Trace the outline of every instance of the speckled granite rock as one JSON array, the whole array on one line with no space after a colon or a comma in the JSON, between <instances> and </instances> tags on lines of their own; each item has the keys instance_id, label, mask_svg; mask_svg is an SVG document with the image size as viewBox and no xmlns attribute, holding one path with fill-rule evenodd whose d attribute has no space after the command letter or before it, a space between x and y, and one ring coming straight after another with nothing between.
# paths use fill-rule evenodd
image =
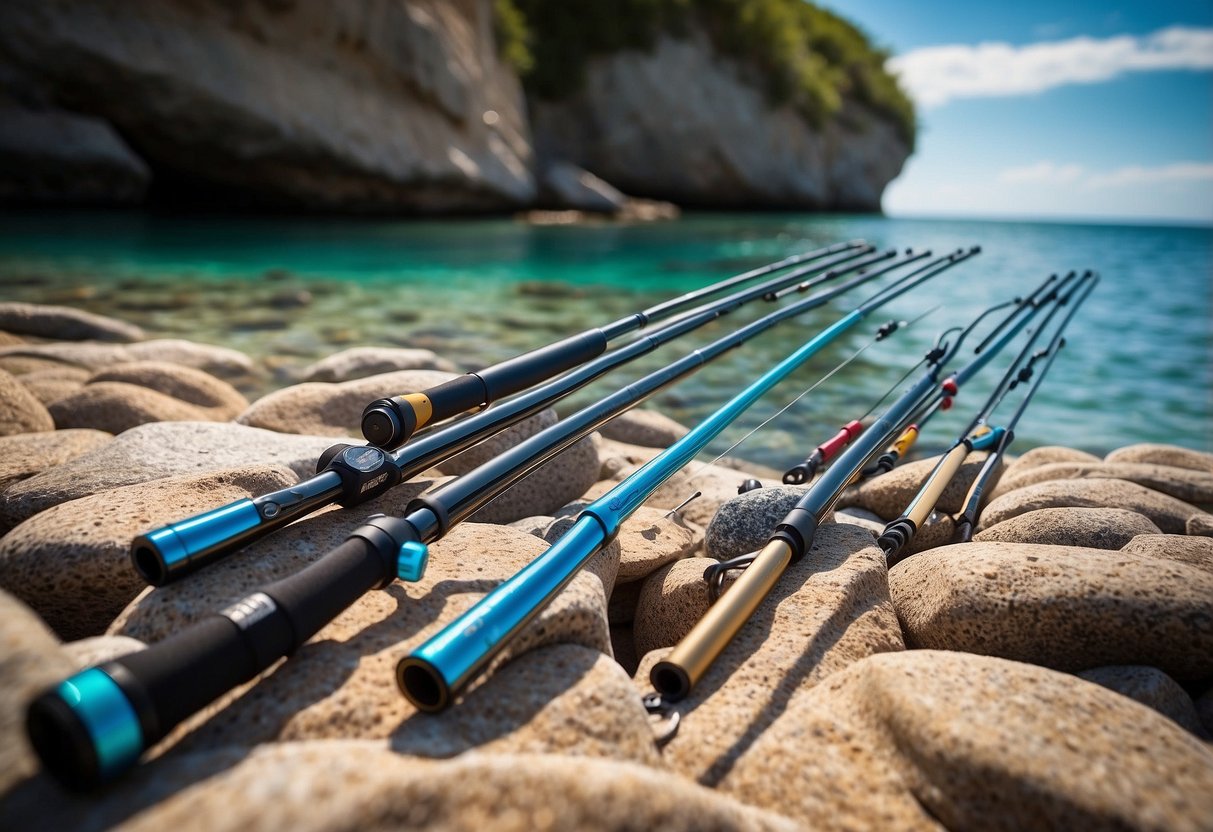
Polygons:
<instances>
[{"instance_id":1,"label":"speckled granite rock","mask_svg":"<svg viewBox=\"0 0 1213 832\"><path fill-rule=\"evenodd\" d=\"M663 450L687 434L688 428L659 412L639 408L625 412L603 425L599 430L603 437L624 443Z\"/></svg>"},{"instance_id":2,"label":"speckled granite rock","mask_svg":"<svg viewBox=\"0 0 1213 832\"><path fill-rule=\"evenodd\" d=\"M123 342L142 340L146 336L139 327L117 319L105 317L69 307L3 301L0 305L0 329L10 333L73 341L93 340Z\"/></svg>"},{"instance_id":3,"label":"speckled granite rock","mask_svg":"<svg viewBox=\"0 0 1213 832\"><path fill-rule=\"evenodd\" d=\"M1213 473L1149 463L1060 462L1041 465L1019 472L1014 476L1003 476L998 485L990 494L991 501L1018 488L1044 481L1078 479L1117 479L1135 483L1195 505L1213 504Z\"/></svg>"},{"instance_id":4,"label":"speckled granite rock","mask_svg":"<svg viewBox=\"0 0 1213 832\"><path fill-rule=\"evenodd\" d=\"M679 733L662 753L666 763L687 777L710 785L724 779L742 753L821 681L871 653L903 649L902 637L888 598L884 557L865 530L844 524L824 524L810 552L780 578L774 590L713 665L679 710L684 714ZM701 577L705 559L680 560L650 577L645 584L634 628L637 650L644 656L636 676L641 688L647 690L649 669L667 651L649 649L676 643L702 615L707 605ZM799 774L790 767L780 782L769 787L794 791L800 786ZM813 743L801 742L807 752Z\"/></svg>"},{"instance_id":5,"label":"speckled granite rock","mask_svg":"<svg viewBox=\"0 0 1213 832\"><path fill-rule=\"evenodd\" d=\"M1142 443L1128 446L1112 451L1103 460L1109 463L1149 463L1190 469L1209 473L1213 473L1213 454L1172 445L1152 443Z\"/></svg>"},{"instance_id":6,"label":"speckled granite rock","mask_svg":"<svg viewBox=\"0 0 1213 832\"><path fill-rule=\"evenodd\" d=\"M1040 446L1029 450L1007 463L1003 473L1004 478L1013 476L1040 465L1062 462L1099 462L1100 458L1094 454L1062 446Z\"/></svg>"},{"instance_id":7,"label":"speckled granite rock","mask_svg":"<svg viewBox=\"0 0 1213 832\"><path fill-rule=\"evenodd\" d=\"M826 679L783 708L773 709L774 722L757 738L734 745L717 791L784 813L807 828L854 829L1057 829L1108 828L1202 830L1213 813L1213 754L1200 741L1146 707L1072 676L1000 659L949 652L907 651L875 654ZM729 727L729 719L717 719L714 728ZM1099 776L1092 776L1092 760L1099 760Z\"/></svg>"},{"instance_id":8,"label":"speckled granite rock","mask_svg":"<svg viewBox=\"0 0 1213 832\"><path fill-rule=\"evenodd\" d=\"M1161 531L1169 533L1191 533L1189 525L1209 516L1190 504L1133 483L1110 479L1087 480L1054 480L1026 486L990 502L981 513L979 530L983 530L1009 519L1038 509L1062 507L1109 508L1126 509L1147 516Z\"/></svg>"},{"instance_id":9,"label":"speckled granite rock","mask_svg":"<svg viewBox=\"0 0 1213 832\"><path fill-rule=\"evenodd\" d=\"M1086 508L1045 508L1018 515L989 527L973 536L975 541L996 541L1075 546L1104 549L1119 549L1138 535L1158 534L1158 527L1142 514L1124 509Z\"/></svg>"},{"instance_id":10,"label":"speckled granite rock","mask_svg":"<svg viewBox=\"0 0 1213 832\"><path fill-rule=\"evenodd\" d=\"M453 378L453 374L424 370L403 370L335 384L310 382L279 389L257 400L235 419L238 423L285 433L337 436L360 436L361 417L365 407L373 400L423 390Z\"/></svg>"},{"instance_id":11,"label":"speckled granite rock","mask_svg":"<svg viewBox=\"0 0 1213 832\"><path fill-rule=\"evenodd\" d=\"M51 415L42 403L12 375L0 369L0 436L39 432L53 430L55 426Z\"/></svg>"},{"instance_id":12,"label":"speckled granite rock","mask_svg":"<svg viewBox=\"0 0 1213 832\"><path fill-rule=\"evenodd\" d=\"M705 551L709 557L724 560L758 550L768 541L776 526L804 495L807 489L803 487L781 485L753 490L736 496L722 504L711 520L706 530Z\"/></svg>"},{"instance_id":13,"label":"speckled granite rock","mask_svg":"<svg viewBox=\"0 0 1213 832\"><path fill-rule=\"evenodd\" d=\"M899 516L918 491L938 461L938 456L899 465L890 472L864 481L844 491L837 503L838 507L859 506L875 513L886 520L891 520ZM985 451L971 452L957 474L943 491L935 508L941 512L954 513L961 509L965 495L988 455Z\"/></svg>"},{"instance_id":14,"label":"speckled granite rock","mask_svg":"<svg viewBox=\"0 0 1213 832\"><path fill-rule=\"evenodd\" d=\"M16 523L54 505L120 487L176 475L196 474L249 465L285 465L301 477L313 475L319 455L334 442L328 437L286 435L227 423L197 422L149 423L126 431L112 441L91 452L11 486L0 498L0 522Z\"/></svg>"},{"instance_id":15,"label":"speckled granite rock","mask_svg":"<svg viewBox=\"0 0 1213 832\"><path fill-rule=\"evenodd\" d=\"M973 543L938 548L905 560L890 570L890 591L909 646L981 653L1072 671L1117 664L1150 664L1181 680L1198 679L1213 673L1213 574L1181 563L1117 551L1061 546L992 542Z\"/></svg>"},{"instance_id":16,"label":"speckled granite rock","mask_svg":"<svg viewBox=\"0 0 1213 832\"><path fill-rule=\"evenodd\" d=\"M1140 665L1136 666L1110 666L1081 671L1078 676L1136 701L1163 715L1194 735L1207 740L1209 736L1201 722L1192 698L1175 680L1156 668Z\"/></svg>"},{"instance_id":17,"label":"speckled granite rock","mask_svg":"<svg viewBox=\"0 0 1213 832\"><path fill-rule=\"evenodd\" d=\"M1168 535L1160 534L1143 534L1135 537L1122 547L1123 552L1144 555L1176 561L1208 571L1213 573L1213 539L1203 536Z\"/></svg>"},{"instance_id":18,"label":"speckled granite rock","mask_svg":"<svg viewBox=\"0 0 1213 832\"><path fill-rule=\"evenodd\" d=\"M247 832L251 829L291 829L300 832L328 832L338 829L368 830L441 829L453 832L530 832L541 829L614 830L660 829L675 832L710 829L725 832L791 832L799 827L777 814L753 808L667 772L636 763L557 755L471 753L446 761L425 760L395 753L384 741L334 740L274 744L252 750L222 749L165 760L110 790L103 798L66 796L41 778L30 783L0 811L0 820L9 828L71 829L92 832L119 825L133 832L190 828L201 823L216 832Z\"/></svg>"},{"instance_id":19,"label":"speckled granite rock","mask_svg":"<svg viewBox=\"0 0 1213 832\"><path fill-rule=\"evenodd\" d=\"M87 453L109 442L114 437L100 430L82 429L19 434L0 438L0 494L16 483Z\"/></svg>"},{"instance_id":20,"label":"speckled granite rock","mask_svg":"<svg viewBox=\"0 0 1213 832\"><path fill-rule=\"evenodd\" d=\"M252 466L240 469L176 477L127 486L52 507L20 524L0 539L0 584L35 609L65 641L102 633L118 613L147 585L130 564L129 551L132 538L165 523L181 519L201 511L293 484L297 481L290 469L267 466Z\"/></svg>"},{"instance_id":21,"label":"speckled granite rock","mask_svg":"<svg viewBox=\"0 0 1213 832\"><path fill-rule=\"evenodd\" d=\"M57 682L74 670L73 662L59 649L58 640L35 613L10 594L0 590L0 795L37 770L38 764L26 738L24 728L25 710L28 702L44 688Z\"/></svg>"},{"instance_id":22,"label":"speckled granite rock","mask_svg":"<svg viewBox=\"0 0 1213 832\"><path fill-rule=\"evenodd\" d=\"M430 350L388 347L357 347L338 352L310 365L303 370L301 381L306 382L343 382L403 370L434 370L451 373L458 373L458 368L450 361L440 357Z\"/></svg>"}]
</instances>

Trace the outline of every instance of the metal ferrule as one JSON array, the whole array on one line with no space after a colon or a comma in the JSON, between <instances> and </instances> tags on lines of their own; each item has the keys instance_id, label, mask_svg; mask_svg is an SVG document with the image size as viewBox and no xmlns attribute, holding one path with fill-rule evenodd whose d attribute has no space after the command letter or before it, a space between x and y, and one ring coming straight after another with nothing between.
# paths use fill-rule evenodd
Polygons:
<instances>
[{"instance_id":1,"label":"metal ferrule","mask_svg":"<svg viewBox=\"0 0 1213 832\"><path fill-rule=\"evenodd\" d=\"M138 759L144 749L142 729L137 714L122 690L114 680L99 668L89 668L61 682L53 692L71 711L87 734L87 740L96 756L99 779L105 781L122 772Z\"/></svg>"},{"instance_id":2,"label":"metal ferrule","mask_svg":"<svg viewBox=\"0 0 1213 832\"><path fill-rule=\"evenodd\" d=\"M651 682L663 698L674 701L684 698L701 679L711 665L770 592L793 558L792 548L783 540L772 540L760 551L755 559L666 658L654 665L650 675Z\"/></svg>"},{"instance_id":3,"label":"metal ferrule","mask_svg":"<svg viewBox=\"0 0 1213 832\"><path fill-rule=\"evenodd\" d=\"M606 540L602 527L595 518L583 514L559 540L521 571L500 585L465 613L400 662L397 667L397 682L403 694L420 710L433 712L444 709L464 685L490 661L508 640L541 611L599 549Z\"/></svg>"},{"instance_id":4,"label":"metal ferrule","mask_svg":"<svg viewBox=\"0 0 1213 832\"><path fill-rule=\"evenodd\" d=\"M225 548L228 543L260 525L262 516L251 499L243 499L228 505L149 532L136 538L132 543L131 556L135 568L151 585L160 586L196 568L210 555Z\"/></svg>"}]
</instances>

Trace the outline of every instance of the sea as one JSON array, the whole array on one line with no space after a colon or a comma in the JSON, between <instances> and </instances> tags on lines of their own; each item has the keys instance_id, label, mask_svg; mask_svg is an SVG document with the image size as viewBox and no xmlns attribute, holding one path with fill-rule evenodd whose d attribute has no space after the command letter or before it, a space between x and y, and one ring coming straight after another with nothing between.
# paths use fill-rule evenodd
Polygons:
<instances>
[{"instance_id":1,"label":"sea","mask_svg":"<svg viewBox=\"0 0 1213 832\"><path fill-rule=\"evenodd\" d=\"M1136 442L1165 442L1213 452L1213 228L929 219L810 214L689 214L678 220L650 223L537 224L521 218L439 220L169 215L133 212L71 213L4 214L0 223L0 298L69 305L138 323L153 337L187 338L243 350L265 371L244 386L250 398L297 381L310 362L354 346L423 347L470 371L759 265L837 242L863 238L877 247L947 252L980 245L981 255L951 269L886 307L830 345L770 393L712 443L701 460L724 452L780 469L796 462L840 427L877 406L946 330L965 325L986 307L1027 294L1049 275L1094 269L1102 280L1065 332L1065 345L1017 426L1014 452L1056 443L1100 454ZM708 415L751 380L875 291L863 286L756 338L656 396L649 405L690 426ZM558 406L565 414L773 309L770 302L758 301L605 377ZM993 390L1018 348L1018 341L990 363L923 432L923 449L944 447L954 441ZM1005 396L990 421L1006 420L1019 408L1023 386ZM909 323L888 339L873 341L878 326L891 318Z\"/></svg>"}]
</instances>

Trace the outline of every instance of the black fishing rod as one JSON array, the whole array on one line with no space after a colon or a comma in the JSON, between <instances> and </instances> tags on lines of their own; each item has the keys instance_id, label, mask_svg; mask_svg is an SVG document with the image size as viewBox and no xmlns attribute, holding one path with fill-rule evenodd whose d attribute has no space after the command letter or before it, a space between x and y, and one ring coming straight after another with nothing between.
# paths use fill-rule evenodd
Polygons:
<instances>
[{"instance_id":1,"label":"black fishing rod","mask_svg":"<svg viewBox=\"0 0 1213 832\"><path fill-rule=\"evenodd\" d=\"M971 541L985 489L997 469L1006 450L1015 437L1014 429L1044 379L1057 355L1066 344L1063 334L1071 319L1099 281L1099 275L1093 275L1082 294L1074 300L1072 307L1060 324L1050 343L1043 350L1034 354L1008 386L1008 392L1021 383L1026 383L1035 373L1035 378L1016 411L1003 427L1001 436L983 465L966 495L962 510L957 521L952 543L965 543ZM1035 372L1035 363L1043 357L1045 364Z\"/></svg>"},{"instance_id":2,"label":"black fishing rod","mask_svg":"<svg viewBox=\"0 0 1213 832\"><path fill-rule=\"evenodd\" d=\"M801 285L816 286L858 270L871 278L929 255L908 253L891 265L870 272L870 266L897 256L894 249L870 255L872 246L852 242L789 258L797 262L818 261L690 310L663 325L540 386L528 390L478 414L425 434L394 454L372 447L337 443L322 454L317 465L318 473L305 481L255 498L246 498L161 527L134 538L130 556L135 569L150 584L158 587L183 577L316 510L335 503L349 508L366 502L448 458L534 414L607 373L759 298L768 299L773 291L811 273L815 276ZM771 266L723 281L727 284L776 271ZM661 317L680 298L644 313Z\"/></svg>"},{"instance_id":3,"label":"black fishing rod","mask_svg":"<svg viewBox=\"0 0 1213 832\"><path fill-rule=\"evenodd\" d=\"M844 490L865 465L904 424L941 387L939 377L946 364L958 353L961 339L947 343L948 332L943 333L925 359L927 371L882 414L837 459L808 490L780 522L766 545L758 552L708 566L704 576L710 587L720 585L727 571L744 570L732 586L723 593L665 659L654 664L649 678L656 692L644 698L650 712L666 713L670 704L685 698L775 585L786 569L811 549L818 527ZM999 340L992 349L997 352L1005 341Z\"/></svg>"},{"instance_id":4,"label":"black fishing rod","mask_svg":"<svg viewBox=\"0 0 1213 832\"><path fill-rule=\"evenodd\" d=\"M876 276L870 272L783 307L650 374L514 446L465 475L411 501L404 518L377 515L358 528L342 544L296 574L283 578L148 648L81 671L34 699L26 718L29 736L46 769L70 787L86 787L115 778L181 721L290 654L367 591L388 586L396 579L416 581L424 574L430 544L511 485L606 422L779 323L806 313ZM897 278L879 297L900 287L912 287L964 258L949 254ZM858 315L854 311L825 332L839 335Z\"/></svg>"},{"instance_id":5,"label":"black fishing rod","mask_svg":"<svg viewBox=\"0 0 1213 832\"><path fill-rule=\"evenodd\" d=\"M861 241L851 241L811 252L792 256L691 292L622 318L601 327L593 328L479 371L465 374L426 390L377 400L365 407L361 423L363 435L371 445L387 450L399 448L418 430L427 425L484 407L504 397L524 390L597 357L605 351L609 342L623 335L643 328L654 321L668 318L706 297L768 274L832 254L860 248L873 249Z\"/></svg>"},{"instance_id":6,"label":"black fishing rod","mask_svg":"<svg viewBox=\"0 0 1213 832\"><path fill-rule=\"evenodd\" d=\"M862 480L890 472L912 447L929 421L939 412L950 409L962 378L950 384L946 382L939 395L925 404L881 456L860 474ZM1063 286L1077 276L1072 270L1059 280L1056 274L1050 276L1029 295L988 309L970 327L970 331L983 317L1008 306L1016 307L991 332L987 334L975 349L975 353L980 354L1022 314L1026 311L1028 320L1043 306L1055 300Z\"/></svg>"},{"instance_id":7,"label":"black fishing rod","mask_svg":"<svg viewBox=\"0 0 1213 832\"><path fill-rule=\"evenodd\" d=\"M1081 294L1065 319L1066 323L1094 285L1094 273L1086 272L1057 299L1034 332L1030 336L986 401L978 410L954 443L940 458L916 494L899 517L888 523L877 541L891 566L903 559L902 553L934 509L944 490L959 472L969 453L975 450L987 450L997 445L1005 432L1005 428L990 428L987 421L1020 376L1030 372L1035 360L1033 351L1037 342L1058 311L1070 304L1077 293Z\"/></svg>"}]
</instances>

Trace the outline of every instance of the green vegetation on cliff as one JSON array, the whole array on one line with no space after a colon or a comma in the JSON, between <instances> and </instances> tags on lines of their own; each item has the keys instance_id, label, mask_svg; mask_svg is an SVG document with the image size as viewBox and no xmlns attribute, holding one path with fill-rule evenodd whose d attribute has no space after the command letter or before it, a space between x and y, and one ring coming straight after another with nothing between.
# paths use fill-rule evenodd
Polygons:
<instances>
[{"instance_id":1,"label":"green vegetation on cliff","mask_svg":"<svg viewBox=\"0 0 1213 832\"><path fill-rule=\"evenodd\" d=\"M558 99L577 91L584 81L586 62L591 57L629 49L649 49L661 33L684 34L693 21L705 30L717 48L755 71L773 104L792 104L813 125L820 126L840 112L844 99L854 99L894 121L905 139L912 145L915 131L914 105L883 66L888 53L873 47L864 33L840 17L801 0L589 0L573 3L562 0L497 0L498 35L503 55L521 74L529 92L539 97Z\"/></svg>"}]
</instances>

